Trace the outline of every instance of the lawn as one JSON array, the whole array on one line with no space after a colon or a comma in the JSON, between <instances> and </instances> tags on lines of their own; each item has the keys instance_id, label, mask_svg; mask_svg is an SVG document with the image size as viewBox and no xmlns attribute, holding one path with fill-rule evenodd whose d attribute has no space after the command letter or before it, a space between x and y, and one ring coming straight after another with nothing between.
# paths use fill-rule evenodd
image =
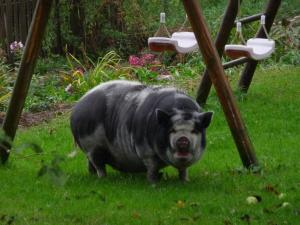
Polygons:
<instances>
[{"instance_id":1,"label":"lawn","mask_svg":"<svg viewBox=\"0 0 300 225\"><path fill-rule=\"evenodd\" d=\"M119 225L132 224L155 225L172 224L197 224L212 225L223 224L227 225L236 224L267 225L284 224L299 225L300 213L300 166L299 162L300 118L300 67L260 68L256 73L248 95L235 94L262 169L256 173L249 172L243 168L221 108L215 93L211 94L206 109L215 111L213 121L207 132L208 144L203 159L190 168L190 182L183 184L178 179L175 169L167 167L164 171L164 179L155 187L149 185L144 174L125 174L109 169L107 178L99 179L88 174L84 155L80 151L76 156L72 155L74 148L69 126L68 114L61 115L49 123L18 131L14 151L11 155L9 163L0 169L0 224L36 224L40 225L95 224ZM198 81L190 78L180 83L189 92L195 93ZM43 153L36 153L32 150L23 147L23 151L16 153L26 143L34 143L42 148ZM58 170L56 176L49 172L39 177L38 173L44 165ZM235 71L229 78L235 90L237 74ZM252 195L257 202L250 204L246 201Z\"/></svg>"}]
</instances>

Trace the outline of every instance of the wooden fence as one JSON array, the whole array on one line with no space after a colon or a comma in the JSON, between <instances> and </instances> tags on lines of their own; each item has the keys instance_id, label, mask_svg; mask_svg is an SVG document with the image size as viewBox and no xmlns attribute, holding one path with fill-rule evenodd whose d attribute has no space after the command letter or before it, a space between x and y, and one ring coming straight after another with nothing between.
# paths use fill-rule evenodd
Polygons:
<instances>
[{"instance_id":1,"label":"wooden fence","mask_svg":"<svg viewBox=\"0 0 300 225\"><path fill-rule=\"evenodd\" d=\"M26 39L32 18L34 10L37 0L0 0L0 44L9 54L9 45L14 41L20 41L25 44Z\"/></svg>"}]
</instances>

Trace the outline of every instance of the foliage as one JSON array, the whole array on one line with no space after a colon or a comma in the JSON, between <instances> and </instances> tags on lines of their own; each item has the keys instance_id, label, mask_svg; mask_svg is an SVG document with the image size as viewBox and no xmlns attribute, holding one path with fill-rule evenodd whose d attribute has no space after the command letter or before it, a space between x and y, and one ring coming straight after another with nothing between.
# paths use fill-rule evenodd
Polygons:
<instances>
[{"instance_id":1,"label":"foliage","mask_svg":"<svg viewBox=\"0 0 300 225\"><path fill-rule=\"evenodd\" d=\"M158 73L156 71L152 71L147 68L143 67L138 67L140 68L136 68L135 67L134 72L138 80L141 81L145 82L146 81L156 81L157 77L158 77Z\"/></svg>"},{"instance_id":2,"label":"foliage","mask_svg":"<svg viewBox=\"0 0 300 225\"><path fill-rule=\"evenodd\" d=\"M67 100L67 96L62 87L59 74L56 72L51 72L46 74L37 74L39 73L34 74L31 83L28 95L26 99L25 106L25 110L33 112L37 112L41 111L48 110L55 104Z\"/></svg>"},{"instance_id":3,"label":"foliage","mask_svg":"<svg viewBox=\"0 0 300 225\"><path fill-rule=\"evenodd\" d=\"M24 143L23 143L19 146L15 146L12 153L19 155L19 160L23 159L21 153L27 152L27 150L31 150L35 153L34 154L26 155L25 157L28 161L28 159L37 157L40 158L40 162L41 164L39 170L38 170L36 175L38 178L43 177L45 176L49 178L49 181L53 184L57 186L64 186L67 181L68 177L64 172L61 167L61 165L65 160L66 158L61 155L56 154L58 153L53 152L53 154L50 158L50 162L47 162L44 151L41 147L41 146L33 142L26 142Z\"/></svg>"},{"instance_id":4,"label":"foliage","mask_svg":"<svg viewBox=\"0 0 300 225\"><path fill-rule=\"evenodd\" d=\"M271 35L276 40L279 45L276 50L276 55L278 55L279 59L280 62L286 64L299 65L300 63L300 38L299 40L300 32L300 16L296 16L296 17L288 19L287 18L283 18L280 22L274 25Z\"/></svg>"},{"instance_id":5,"label":"foliage","mask_svg":"<svg viewBox=\"0 0 300 225\"><path fill-rule=\"evenodd\" d=\"M89 65L85 65L79 61L76 57L71 54L67 55L68 62L70 69L70 73L63 73L62 76L63 81L67 87L66 91L75 96L80 96L92 88L101 83L109 80L122 79L132 79L132 78L129 72L130 68L120 66L121 57L112 51L104 55L102 58L98 58L97 62L93 62L90 58L87 58Z\"/></svg>"},{"instance_id":6,"label":"foliage","mask_svg":"<svg viewBox=\"0 0 300 225\"><path fill-rule=\"evenodd\" d=\"M4 60L0 58L0 111L3 110L5 110L8 104L9 99L11 95L13 82L14 82L15 76L13 72L13 68L12 70L9 65L8 66Z\"/></svg>"}]
</instances>

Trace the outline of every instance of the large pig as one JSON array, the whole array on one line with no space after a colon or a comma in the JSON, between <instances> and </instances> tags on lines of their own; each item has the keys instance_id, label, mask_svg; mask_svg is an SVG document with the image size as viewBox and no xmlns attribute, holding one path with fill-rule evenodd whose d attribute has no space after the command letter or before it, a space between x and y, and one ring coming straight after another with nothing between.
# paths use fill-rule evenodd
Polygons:
<instances>
[{"instance_id":1,"label":"large pig","mask_svg":"<svg viewBox=\"0 0 300 225\"><path fill-rule=\"evenodd\" d=\"M200 107L194 100L183 93L173 88L153 87L149 87L137 82L123 81L111 81L100 85L87 92L79 101L75 106L71 115L71 128L76 142L85 153L87 157L90 173L96 173L100 177L106 176L106 164L110 165L117 170L128 172L147 172L147 177L149 181L153 183L159 180L161 176L160 169L169 165L174 166L178 171L180 179L184 181L188 180L187 167L199 160L204 150L206 143L205 131L211 122L212 112L203 112Z\"/></svg>"}]
</instances>

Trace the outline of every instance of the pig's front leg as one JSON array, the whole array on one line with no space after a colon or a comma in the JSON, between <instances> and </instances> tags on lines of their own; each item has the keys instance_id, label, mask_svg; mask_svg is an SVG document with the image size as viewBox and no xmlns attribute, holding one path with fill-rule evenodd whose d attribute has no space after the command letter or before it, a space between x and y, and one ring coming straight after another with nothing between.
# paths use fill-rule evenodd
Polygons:
<instances>
[{"instance_id":1,"label":"pig's front leg","mask_svg":"<svg viewBox=\"0 0 300 225\"><path fill-rule=\"evenodd\" d=\"M189 181L187 168L178 168L179 179L184 182L185 182Z\"/></svg>"}]
</instances>

